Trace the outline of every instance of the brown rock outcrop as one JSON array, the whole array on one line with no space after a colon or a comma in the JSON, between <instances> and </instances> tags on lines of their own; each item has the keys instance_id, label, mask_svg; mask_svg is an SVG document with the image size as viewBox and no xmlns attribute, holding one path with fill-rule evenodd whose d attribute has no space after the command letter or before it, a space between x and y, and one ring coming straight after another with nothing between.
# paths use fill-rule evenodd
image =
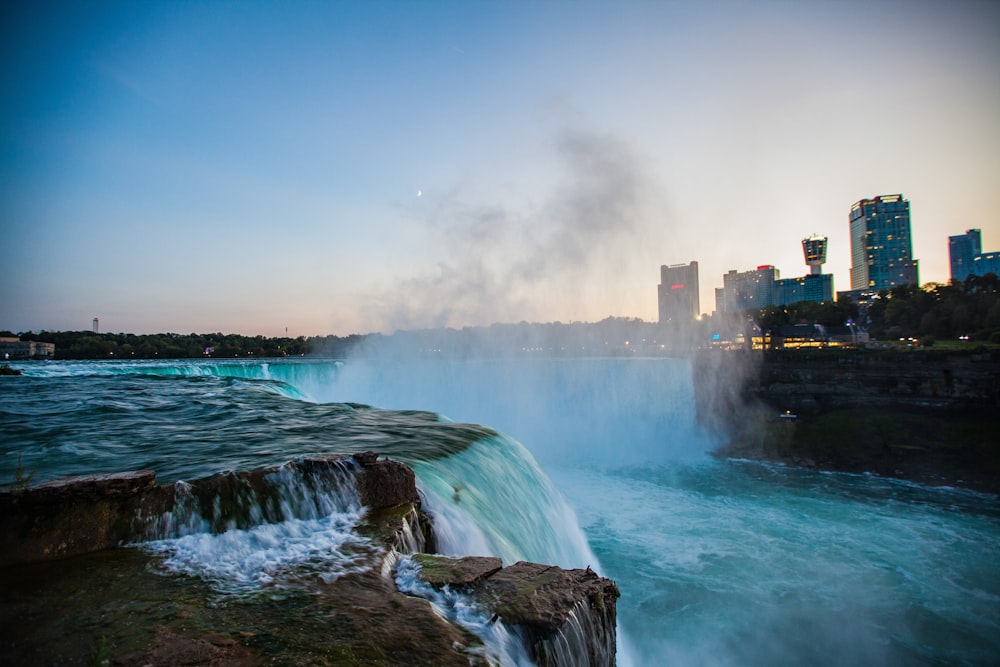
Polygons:
<instances>
[{"instance_id":1,"label":"brown rock outcrop","mask_svg":"<svg viewBox=\"0 0 1000 667\"><path fill-rule=\"evenodd\" d=\"M450 586L466 591L497 619L517 631L524 641L532 659L543 667L587 665L603 667L616 664L616 603L620 594L614 582L601 577L590 569L568 569L522 561L501 569L499 559L478 557L452 558L420 554L415 558L421 567L420 577L435 588Z\"/></svg>"},{"instance_id":2,"label":"brown rock outcrop","mask_svg":"<svg viewBox=\"0 0 1000 667\"><path fill-rule=\"evenodd\" d=\"M12 491L0 492L0 565L55 559L112 548L131 541L164 536L162 518L186 503L185 512L197 514L214 533L235 527L244 528L263 521L283 521L286 508L279 500L282 473L297 476L295 482L312 491L349 479L356 485L362 505L377 509L419 503L413 471L407 465L368 453L351 457L337 456L314 457L278 466L221 474L179 485L156 486L152 470L65 478ZM304 504L312 500L304 493Z\"/></svg>"},{"instance_id":3,"label":"brown rock outcrop","mask_svg":"<svg viewBox=\"0 0 1000 667\"><path fill-rule=\"evenodd\" d=\"M115 547L131 538L132 521L140 505L143 495L154 488L156 474L151 471L134 471L122 473L95 475L60 479L17 490L0 493L0 565L61 558Z\"/></svg>"}]
</instances>

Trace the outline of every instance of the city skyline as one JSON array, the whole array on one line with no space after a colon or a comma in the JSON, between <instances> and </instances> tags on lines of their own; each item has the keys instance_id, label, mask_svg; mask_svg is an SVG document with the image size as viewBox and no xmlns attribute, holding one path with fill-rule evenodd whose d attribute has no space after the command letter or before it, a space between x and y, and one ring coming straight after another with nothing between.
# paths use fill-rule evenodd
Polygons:
<instances>
[{"instance_id":1,"label":"city skyline","mask_svg":"<svg viewBox=\"0 0 1000 667\"><path fill-rule=\"evenodd\" d=\"M6 257L0 270L0 327L16 330L86 330L97 316L104 331L325 335L526 321L596 321L612 315L657 321L656 285L661 266L698 261L701 311L710 313L726 272L771 264L788 277L807 273L800 240L815 234L829 239L824 273L833 275L835 291L850 289L850 206L865 198L901 192L911 204L913 256L920 261L920 283L949 281L949 236L981 228L983 248L1000 248L1000 69L1000 8L991 2L884 2L870 3L607 3L474 4L452 2L223 5L219 3L36 3L0 8L6 101L0 116L0 212Z\"/></svg>"}]
</instances>

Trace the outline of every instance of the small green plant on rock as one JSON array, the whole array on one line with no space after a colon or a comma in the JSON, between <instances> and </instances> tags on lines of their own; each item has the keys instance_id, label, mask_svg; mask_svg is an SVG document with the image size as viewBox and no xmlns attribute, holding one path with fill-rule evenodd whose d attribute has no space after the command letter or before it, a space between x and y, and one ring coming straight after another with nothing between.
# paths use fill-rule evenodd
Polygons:
<instances>
[{"instance_id":1,"label":"small green plant on rock","mask_svg":"<svg viewBox=\"0 0 1000 667\"><path fill-rule=\"evenodd\" d=\"M89 667L108 667L111 661L106 636L102 635L91 652L87 665Z\"/></svg>"},{"instance_id":2,"label":"small green plant on rock","mask_svg":"<svg viewBox=\"0 0 1000 667\"><path fill-rule=\"evenodd\" d=\"M14 473L14 479L10 486L10 490L15 493L19 493L24 491L30 486L31 482L35 475L35 471L26 472L22 464L22 456L19 452L17 466Z\"/></svg>"}]
</instances>

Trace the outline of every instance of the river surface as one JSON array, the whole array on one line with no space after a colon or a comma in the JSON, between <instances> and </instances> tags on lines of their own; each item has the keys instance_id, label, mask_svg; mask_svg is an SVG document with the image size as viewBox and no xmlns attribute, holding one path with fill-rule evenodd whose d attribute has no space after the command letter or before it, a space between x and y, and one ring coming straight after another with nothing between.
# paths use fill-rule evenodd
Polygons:
<instances>
[{"instance_id":1,"label":"river surface","mask_svg":"<svg viewBox=\"0 0 1000 667\"><path fill-rule=\"evenodd\" d=\"M745 461L717 460L708 454L719 442L696 422L690 363L673 359L452 360L346 361L297 360L23 363L20 377L0 377L0 482L149 468L162 483L289 461L306 454L376 450L412 465L442 538L445 553L501 556L507 564L522 559L596 570L619 583L619 663L629 665L1000 665L1000 499L952 488L932 488L873 476L806 471ZM345 507L335 522L277 527L239 539L190 535L156 542L175 571L205 577L219 594L237 594L290 568L304 549L334 551L349 538L353 508ZM496 430L454 443L447 422L481 424ZM333 558L317 576L334 576L343 564ZM344 403L365 404L386 410L357 410Z\"/></svg>"}]
</instances>

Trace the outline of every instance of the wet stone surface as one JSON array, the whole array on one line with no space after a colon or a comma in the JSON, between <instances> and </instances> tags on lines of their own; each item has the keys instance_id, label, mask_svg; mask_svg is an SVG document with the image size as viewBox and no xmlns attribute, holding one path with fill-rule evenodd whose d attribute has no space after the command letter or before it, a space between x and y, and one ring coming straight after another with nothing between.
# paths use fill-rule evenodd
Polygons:
<instances>
[{"instance_id":1,"label":"wet stone surface","mask_svg":"<svg viewBox=\"0 0 1000 667\"><path fill-rule=\"evenodd\" d=\"M53 562L6 567L0 571L0 650L7 665L90 665L106 659L110 665L165 665L190 664L241 665L275 664L296 665L404 664L421 665L470 665L462 647L477 647L478 639L436 617L426 601L405 596L376 571L341 577L330 585L318 581L311 591L266 590L252 597L223 597L198 578L159 573L156 558L131 547Z\"/></svg>"}]
</instances>

